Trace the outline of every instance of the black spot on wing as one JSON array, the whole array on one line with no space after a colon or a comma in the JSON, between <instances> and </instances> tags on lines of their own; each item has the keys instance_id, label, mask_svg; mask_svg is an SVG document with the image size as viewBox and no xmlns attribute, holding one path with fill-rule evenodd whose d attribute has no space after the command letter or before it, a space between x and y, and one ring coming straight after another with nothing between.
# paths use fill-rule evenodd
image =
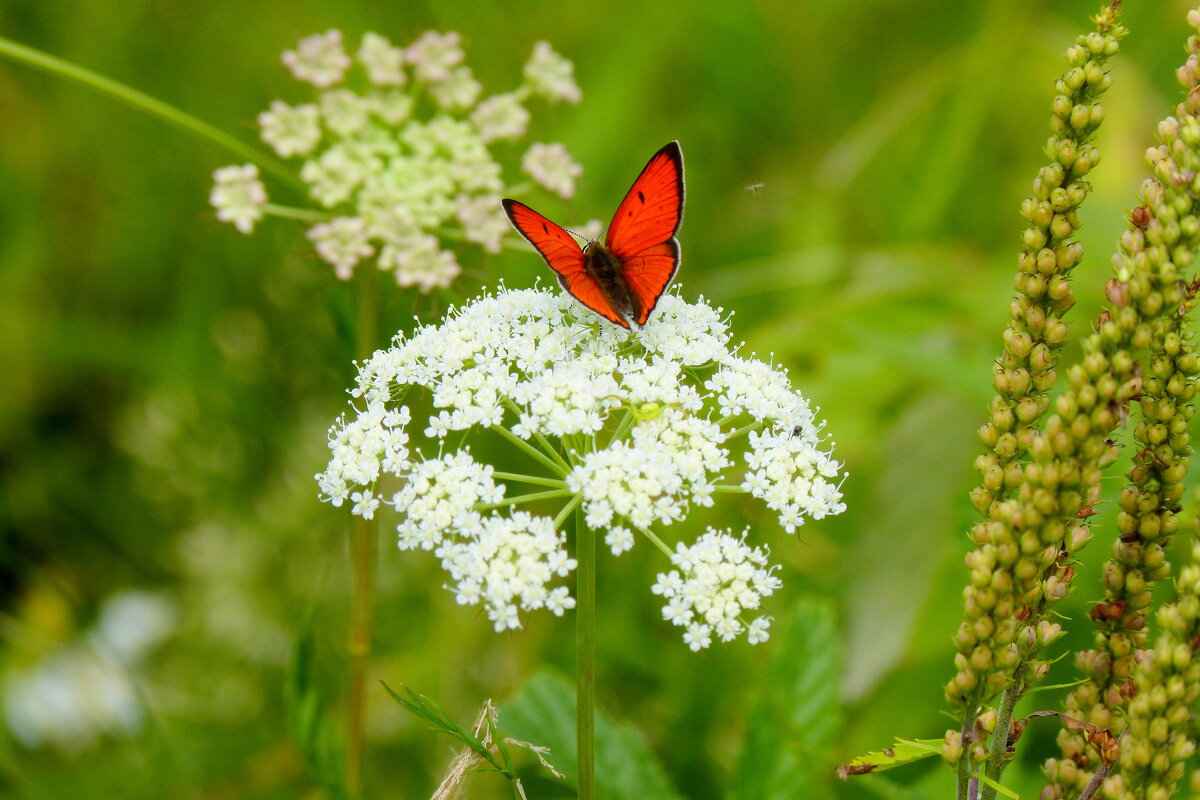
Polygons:
<instances>
[{"instance_id":1,"label":"black spot on wing","mask_svg":"<svg viewBox=\"0 0 1200 800\"><path fill-rule=\"evenodd\" d=\"M645 202L645 197L643 192L639 190L637 194L639 200L643 205Z\"/></svg>"},{"instance_id":2,"label":"black spot on wing","mask_svg":"<svg viewBox=\"0 0 1200 800\"><path fill-rule=\"evenodd\" d=\"M544 233L548 234L548 228L544 222L543 221L542 226Z\"/></svg>"}]
</instances>

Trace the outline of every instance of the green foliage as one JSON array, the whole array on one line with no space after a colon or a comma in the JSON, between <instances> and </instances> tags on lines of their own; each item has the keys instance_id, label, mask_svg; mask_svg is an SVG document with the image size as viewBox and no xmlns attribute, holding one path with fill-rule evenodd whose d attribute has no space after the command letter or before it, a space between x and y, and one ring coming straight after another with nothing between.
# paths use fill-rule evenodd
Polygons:
<instances>
[{"instance_id":1,"label":"green foliage","mask_svg":"<svg viewBox=\"0 0 1200 800\"><path fill-rule=\"evenodd\" d=\"M551 748L548 756L566 776L565 784L574 788L574 778L577 774L577 762L574 690L569 682L553 673L539 672L531 677L514 697L501 706L500 714L504 729L518 738ZM641 800L648 797L676 800L681 797L671 786L661 767L636 726L631 723L619 723L597 708L596 719L596 775L598 796L615 800Z\"/></svg>"},{"instance_id":2,"label":"green foliage","mask_svg":"<svg viewBox=\"0 0 1200 800\"><path fill-rule=\"evenodd\" d=\"M868 772L881 771L908 764L935 756L940 756L943 743L943 739L907 740L898 738L893 746L881 751L871 752L853 759L848 764L850 774L864 774Z\"/></svg>"},{"instance_id":3,"label":"green foliage","mask_svg":"<svg viewBox=\"0 0 1200 800\"><path fill-rule=\"evenodd\" d=\"M829 796L829 781L833 773L830 754L841 728L837 689L841 667L841 639L832 604L822 599L804 598L790 609L778 634L781 645L772 656L759 697L750 714L743 748L733 780L732 797L738 800L802 797L819 798Z\"/></svg>"}]
</instances>

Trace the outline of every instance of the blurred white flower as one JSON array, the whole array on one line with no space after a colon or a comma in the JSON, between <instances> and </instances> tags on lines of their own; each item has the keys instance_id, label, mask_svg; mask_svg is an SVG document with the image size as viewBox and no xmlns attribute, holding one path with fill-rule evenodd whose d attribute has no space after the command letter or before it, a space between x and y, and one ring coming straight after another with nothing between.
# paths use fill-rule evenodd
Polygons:
<instances>
[{"instance_id":1,"label":"blurred white flower","mask_svg":"<svg viewBox=\"0 0 1200 800\"><path fill-rule=\"evenodd\" d=\"M429 291L434 288L448 286L461 271L453 252L441 249L437 237L425 235L414 235L394 240L385 244L379 258L380 267L392 271L398 285L402 287L417 287L424 291Z\"/></svg>"},{"instance_id":2,"label":"blurred white flower","mask_svg":"<svg viewBox=\"0 0 1200 800\"><path fill-rule=\"evenodd\" d=\"M444 81L450 76L452 69L464 61L464 54L460 46L461 36L456 32L442 34L432 31L427 31L406 50L407 59L415 68L419 77L426 81L433 83Z\"/></svg>"},{"instance_id":3,"label":"blurred white flower","mask_svg":"<svg viewBox=\"0 0 1200 800\"><path fill-rule=\"evenodd\" d=\"M370 80L373 84L383 86L402 86L406 80L403 68L405 57L405 51L392 45L386 37L372 32L364 34L357 56L360 63L366 68Z\"/></svg>"},{"instance_id":4,"label":"blurred white flower","mask_svg":"<svg viewBox=\"0 0 1200 800\"><path fill-rule=\"evenodd\" d=\"M283 62L297 79L321 88L329 87L342 81L345 72L351 65L351 60L343 49L341 32L335 29L322 34L315 34L300 41L297 50L284 52L282 58Z\"/></svg>"},{"instance_id":5,"label":"blurred white flower","mask_svg":"<svg viewBox=\"0 0 1200 800\"><path fill-rule=\"evenodd\" d=\"M480 244L489 252L496 253L500 251L502 239L511 226L504 212L499 195L476 195L460 194L456 202L457 206L456 215L463 226L468 240Z\"/></svg>"},{"instance_id":6,"label":"blurred white flower","mask_svg":"<svg viewBox=\"0 0 1200 800\"><path fill-rule=\"evenodd\" d=\"M75 642L63 646L27 668L9 671L3 679L3 714L12 733L25 747L51 746L70 754L86 749L108 734L131 735L139 730L145 715L135 675L142 660L176 630L176 607L164 594L132 590L113 595L103 603L95 626Z\"/></svg>"},{"instance_id":7,"label":"blurred white flower","mask_svg":"<svg viewBox=\"0 0 1200 800\"><path fill-rule=\"evenodd\" d=\"M441 324L425 326L360 365L353 416L340 417L330 432L331 460L317 479L323 496L339 506L347 497L356 501L352 514L375 513L362 502L386 475L403 482L386 503L396 509L400 549L434 551L451 577L459 603L483 606L497 631L520 626L521 613L544 607L558 614L573 605L567 588L551 584L575 567L559 524L578 506L588 527L600 531L614 556L630 550L639 534L665 549L654 528L679 525L694 507L713 505L716 490L744 492L764 499L785 529L844 509L838 484L841 465L831 459L806 399L789 386L786 373L736 352L721 311L702 301L690 305L671 292L663 296L648 324L635 335L599 320L565 294L544 290L499 291L456 308ZM666 550L676 569L661 576L654 590L665 598L664 618L685 629L685 642L695 650L745 634L751 644L766 640L770 618L741 619L779 586L764 551L726 533L708 532L694 542ZM549 475L523 476L500 471L512 468L479 462L460 442L469 431L494 431L546 466ZM527 482L545 490L531 499L560 498L566 506L556 519L515 510L527 497L513 488ZM413 423L438 455L427 456L394 439ZM431 411L415 419L405 398L418 386L429 391Z\"/></svg>"},{"instance_id":8,"label":"blurred white flower","mask_svg":"<svg viewBox=\"0 0 1200 800\"><path fill-rule=\"evenodd\" d=\"M347 280L358 261L373 255L375 249L369 244L365 223L358 217L339 217L329 222L316 225L309 230L308 237L314 244L319 255L334 266L337 276Z\"/></svg>"},{"instance_id":9,"label":"blurred white flower","mask_svg":"<svg viewBox=\"0 0 1200 800\"><path fill-rule=\"evenodd\" d=\"M471 71L468 67L462 66L454 69L445 80L430 86L430 91L436 101L443 109L454 110L463 110L468 109L475 105L482 88L479 82L475 80Z\"/></svg>"},{"instance_id":10,"label":"blurred white flower","mask_svg":"<svg viewBox=\"0 0 1200 800\"><path fill-rule=\"evenodd\" d=\"M233 223L238 230L245 234L251 233L255 225L263 216L263 208L267 202L266 190L260 179L257 166L250 164L239 166L230 166L218 169L214 173L215 184L210 194L210 202L216 210L217 217L220 221Z\"/></svg>"},{"instance_id":11,"label":"blurred white flower","mask_svg":"<svg viewBox=\"0 0 1200 800\"><path fill-rule=\"evenodd\" d=\"M529 112L521 105L518 97L511 92L490 97L482 101L471 114L470 118L479 131L480 136L484 142L517 138L524 135L530 118Z\"/></svg>"},{"instance_id":12,"label":"blurred white flower","mask_svg":"<svg viewBox=\"0 0 1200 800\"><path fill-rule=\"evenodd\" d=\"M314 101L293 106L278 100L258 116L262 138L282 158L305 158L298 172L318 210L300 212L271 207L275 213L317 218L308 235L340 280L350 279L357 264L377 254L379 267L392 271L398 285L428 291L449 286L461 272L455 250L464 239L496 253L511 229L496 198L512 191L488 146L489 142L516 139L525 134L531 116L520 100L534 95L563 100L562 74L570 75L570 64L545 46L535 48L533 77L514 91L479 100L483 88L466 65L458 33L427 32L405 49L375 33L365 33L352 61L345 53L340 32L335 30L305 39L283 59L295 76L320 88ZM266 193L256 176L237 166L212 191L219 218L248 233L265 212ZM580 170L558 144L526 156L526 165L557 191L569 193ZM408 81L408 63L418 80ZM435 104L416 102L430 96ZM557 80L559 91L546 89Z\"/></svg>"},{"instance_id":13,"label":"blurred white flower","mask_svg":"<svg viewBox=\"0 0 1200 800\"><path fill-rule=\"evenodd\" d=\"M316 147L321 138L320 111L316 105L310 103L292 107L281 101L276 100L271 103L270 109L259 114L258 122L263 140L273 148L278 155L285 158L306 155Z\"/></svg>"},{"instance_id":14,"label":"blurred white flower","mask_svg":"<svg viewBox=\"0 0 1200 800\"><path fill-rule=\"evenodd\" d=\"M524 75L533 91L544 96L548 99L576 103L581 99L582 94L574 79L574 64L555 52L548 42L539 41L535 46L530 59L524 67Z\"/></svg>"},{"instance_id":15,"label":"blurred white flower","mask_svg":"<svg viewBox=\"0 0 1200 800\"><path fill-rule=\"evenodd\" d=\"M365 129L374 105L367 99L347 89L332 89L321 94L320 101L320 112L325 124L331 131L344 137L349 137Z\"/></svg>"},{"instance_id":16,"label":"blurred white flower","mask_svg":"<svg viewBox=\"0 0 1200 800\"><path fill-rule=\"evenodd\" d=\"M582 174L582 167L572 159L565 147L560 143L534 143L523 157L522 168L539 184L563 197L571 197L574 193L574 180Z\"/></svg>"}]
</instances>

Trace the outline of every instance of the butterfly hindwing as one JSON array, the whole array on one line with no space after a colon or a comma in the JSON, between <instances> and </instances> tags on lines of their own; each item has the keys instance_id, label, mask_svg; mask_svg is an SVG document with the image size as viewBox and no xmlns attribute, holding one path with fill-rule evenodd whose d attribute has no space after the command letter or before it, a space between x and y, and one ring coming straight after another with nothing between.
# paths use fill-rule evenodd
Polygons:
<instances>
[{"instance_id":1,"label":"butterfly hindwing","mask_svg":"<svg viewBox=\"0 0 1200 800\"><path fill-rule=\"evenodd\" d=\"M582 249L565 229L522 203L506 198L502 203L510 220L523 237L531 243L555 273L564 289L588 308L615 323L625 324L605 298L594 278L587 273Z\"/></svg>"},{"instance_id":2,"label":"butterfly hindwing","mask_svg":"<svg viewBox=\"0 0 1200 800\"><path fill-rule=\"evenodd\" d=\"M641 310L635 321L639 326L644 325L677 270L679 262L679 246L676 239L671 238L663 243L649 247L624 261L620 272L633 293L638 297Z\"/></svg>"}]
</instances>

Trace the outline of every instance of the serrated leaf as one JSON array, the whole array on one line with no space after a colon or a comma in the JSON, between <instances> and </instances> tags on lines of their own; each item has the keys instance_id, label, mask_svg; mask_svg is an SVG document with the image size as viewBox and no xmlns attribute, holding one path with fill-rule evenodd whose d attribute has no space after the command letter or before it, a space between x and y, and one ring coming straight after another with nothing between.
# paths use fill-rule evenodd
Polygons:
<instances>
[{"instance_id":1,"label":"serrated leaf","mask_svg":"<svg viewBox=\"0 0 1200 800\"><path fill-rule=\"evenodd\" d=\"M838 769L839 775L844 778L849 776L884 770L911 763L934 756L940 756L944 739L923 739L913 740L897 739L895 745L882 751L875 751L855 758Z\"/></svg>"},{"instance_id":2,"label":"serrated leaf","mask_svg":"<svg viewBox=\"0 0 1200 800\"><path fill-rule=\"evenodd\" d=\"M545 745L550 748L549 758L566 775L565 782L572 787L577 786L578 766L576 739L576 703L574 687L560 676L546 671L532 676L511 700L501 706L500 725L506 733L516 738ZM613 722L602 710L596 709L595 756L597 796L612 800L680 800L642 735L633 725Z\"/></svg>"},{"instance_id":3,"label":"serrated leaf","mask_svg":"<svg viewBox=\"0 0 1200 800\"><path fill-rule=\"evenodd\" d=\"M734 800L806 797L813 798L828 794L828 783L834 767L826 758L841 726L838 691L841 657L840 639L833 607L826 599L808 598L796 603L778 637L777 649L770 661L766 682L751 717L732 787Z\"/></svg>"}]
</instances>

